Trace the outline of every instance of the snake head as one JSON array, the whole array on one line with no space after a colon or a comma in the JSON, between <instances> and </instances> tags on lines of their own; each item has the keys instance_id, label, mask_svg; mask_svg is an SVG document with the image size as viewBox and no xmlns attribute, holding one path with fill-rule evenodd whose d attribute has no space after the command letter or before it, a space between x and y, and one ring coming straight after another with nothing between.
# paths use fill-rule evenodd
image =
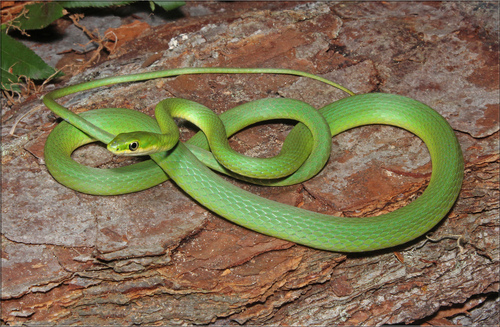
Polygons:
<instances>
[{"instance_id":1,"label":"snake head","mask_svg":"<svg viewBox=\"0 0 500 327\"><path fill-rule=\"evenodd\" d=\"M178 139L168 134L160 134L148 132L142 132L138 132L120 133L107 145L107 149L114 154L124 156L134 156L147 155L159 152L168 151L177 143Z\"/></svg>"}]
</instances>

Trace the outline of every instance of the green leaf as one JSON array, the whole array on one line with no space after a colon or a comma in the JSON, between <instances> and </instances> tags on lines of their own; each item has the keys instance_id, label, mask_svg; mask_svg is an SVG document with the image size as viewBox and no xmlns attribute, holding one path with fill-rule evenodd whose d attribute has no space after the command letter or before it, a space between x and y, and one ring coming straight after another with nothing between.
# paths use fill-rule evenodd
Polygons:
<instances>
[{"instance_id":1,"label":"green leaf","mask_svg":"<svg viewBox=\"0 0 500 327\"><path fill-rule=\"evenodd\" d=\"M127 5L136 1L119 1L107 0L105 1L62 1L58 2L62 7L67 8L78 8L97 7L101 7L101 8L113 6L120 6Z\"/></svg>"},{"instance_id":2,"label":"green leaf","mask_svg":"<svg viewBox=\"0 0 500 327\"><path fill-rule=\"evenodd\" d=\"M161 7L166 11L172 10L182 6L186 4L185 3L184 1L154 1L155 4Z\"/></svg>"},{"instance_id":3,"label":"green leaf","mask_svg":"<svg viewBox=\"0 0 500 327\"><path fill-rule=\"evenodd\" d=\"M26 5L24 8L27 12L13 20L11 24L22 30L29 30L40 29L44 28L50 24L57 19L63 16L64 8L55 2L46 2L42 3L38 3Z\"/></svg>"},{"instance_id":4,"label":"green leaf","mask_svg":"<svg viewBox=\"0 0 500 327\"><path fill-rule=\"evenodd\" d=\"M39 80L47 79L56 72L53 68L48 65L34 52L23 44L4 33L1 33L1 66L2 72L10 72L16 76L25 76L32 79Z\"/></svg>"},{"instance_id":5,"label":"green leaf","mask_svg":"<svg viewBox=\"0 0 500 327\"><path fill-rule=\"evenodd\" d=\"M20 86L14 84L19 82L19 78L11 73L7 70L6 71L3 67L0 69L1 77L1 89L20 92Z\"/></svg>"}]
</instances>

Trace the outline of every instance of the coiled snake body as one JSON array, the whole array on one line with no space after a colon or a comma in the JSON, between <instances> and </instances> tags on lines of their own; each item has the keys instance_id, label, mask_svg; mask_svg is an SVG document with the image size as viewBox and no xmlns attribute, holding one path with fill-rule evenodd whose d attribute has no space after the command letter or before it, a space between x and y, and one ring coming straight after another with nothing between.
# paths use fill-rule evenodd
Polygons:
<instances>
[{"instance_id":1,"label":"coiled snake body","mask_svg":"<svg viewBox=\"0 0 500 327\"><path fill-rule=\"evenodd\" d=\"M463 177L463 160L460 147L452 129L443 117L426 105L412 99L397 95L376 93L351 96L332 103L317 111L301 101L286 99L265 99L251 102L222 114L220 119L208 109L196 103L182 99L168 99L161 102L154 111L158 121L144 114L132 110L113 108L93 110L77 115L57 103L55 99L81 91L112 84L187 74L222 73L266 73L298 75L322 81L353 94L345 88L314 75L294 70L242 68L186 68L106 78L67 87L50 92L43 99L46 106L65 120L52 131L45 146L45 158L47 167L54 178L64 185L81 192L100 195L122 194L139 191L156 185L170 178L198 202L212 211L233 222L258 232L319 249L344 252L359 252L386 248L405 243L429 231L449 212L459 194ZM423 194L410 204L392 212L375 217L357 218L335 217L317 213L265 199L245 191L224 180L207 167L259 184L280 186L298 183L313 176L320 171L328 159L331 143L330 138L348 129L369 124L385 124L401 127L420 137L426 144L432 160L432 174L430 182ZM233 151L227 144L227 137L255 122L274 118L292 119L301 121L290 133L277 160L248 158ZM78 147L97 140L109 145L107 149L118 154L132 155L147 154L153 159L125 167L110 169L97 169L81 165L72 160L70 154ZM194 121L202 131L187 143L178 142L178 131L170 115Z\"/></svg>"}]
</instances>

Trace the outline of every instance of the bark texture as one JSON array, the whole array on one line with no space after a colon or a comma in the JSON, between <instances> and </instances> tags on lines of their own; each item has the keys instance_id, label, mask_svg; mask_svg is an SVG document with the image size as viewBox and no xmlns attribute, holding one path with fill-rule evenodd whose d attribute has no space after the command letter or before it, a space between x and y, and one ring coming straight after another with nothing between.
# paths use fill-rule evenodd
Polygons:
<instances>
[{"instance_id":1,"label":"bark texture","mask_svg":"<svg viewBox=\"0 0 500 327\"><path fill-rule=\"evenodd\" d=\"M498 323L499 253L499 129L498 2L477 2L320 2L316 3L282 2L188 3L167 20L149 18L145 15L97 17L89 15L79 22L91 29L98 27L102 36L111 30L120 38L113 52L94 65L56 87L107 76L180 67L224 66L293 68L319 74L360 93L379 91L409 96L432 106L450 122L462 146L466 165L464 186L455 207L431 234L396 249L357 255L346 255L315 250L254 233L224 220L198 205L171 182L135 194L105 197L80 194L55 183L43 163L43 144L58 120L42 104L37 94L2 111L2 322L9 325L30 324L57 325L191 324L228 325L373 325L414 323L432 325L493 325ZM425 144L410 133L388 126L369 126L348 131L334 138L330 163L319 175L301 185L271 189L235 183L264 197L319 212L359 217L395 210L411 201L426 188L432 168ZM117 86L84 92L62 99L75 112L104 107L126 107L152 114L157 102L172 95L197 101L220 113L244 102L266 97L288 97L303 100L318 108L344 96L341 92L313 81L287 76L207 75L172 78ZM231 138L232 147L243 153L256 156L275 155L291 126L278 123L253 127ZM33 48L60 67L91 54L64 52L78 42L74 26L58 21L61 36L50 43L36 43ZM121 164L121 159L110 156L97 144L77 151L77 159L101 168ZM13 136L7 134L17 118L35 108L41 109L21 120ZM193 134L192 129L182 127L183 140ZM80 68L75 65L63 68L69 73Z\"/></svg>"}]
</instances>

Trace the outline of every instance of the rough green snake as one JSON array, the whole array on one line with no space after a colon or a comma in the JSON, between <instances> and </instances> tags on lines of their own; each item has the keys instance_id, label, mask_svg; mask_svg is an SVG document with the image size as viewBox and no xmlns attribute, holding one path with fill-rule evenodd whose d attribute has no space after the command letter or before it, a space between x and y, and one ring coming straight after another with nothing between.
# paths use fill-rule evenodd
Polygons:
<instances>
[{"instance_id":1,"label":"rough green snake","mask_svg":"<svg viewBox=\"0 0 500 327\"><path fill-rule=\"evenodd\" d=\"M343 252L356 252L377 250L402 244L421 236L435 226L450 210L457 198L462 184L464 165L459 143L451 127L442 116L426 105L404 96L379 93L356 95L341 86L318 76L295 70L264 68L183 68L104 78L59 89L46 94L43 99L46 106L65 120L51 132L45 146L46 165L53 177L63 185L81 192L100 195L122 194L139 191L156 185L170 178L187 193L206 208L235 223L258 232L319 249ZM428 186L422 195L406 206L389 213L374 217L360 218L334 217L275 202L244 191L214 173L212 169L259 184L280 186L298 183L317 174L328 160L332 137L348 129L368 124L383 124L401 127L420 137L427 146L432 160L432 175ZM113 84L188 74L203 74L207 73L254 73L287 74L312 78L339 88L353 95L327 105L317 112L301 101L289 99L264 99L251 102L230 110L218 117L202 105L183 99L167 99L160 102L155 110L156 120L137 111L115 108L91 110L78 115L57 103L56 99L78 92ZM279 155L277 164L268 158L261 159L249 158L228 149L227 137L255 122L275 118L300 120L290 132ZM148 154L152 159L128 166L110 169L98 169L77 164L70 156L76 148L97 140L109 145L108 149L118 154L133 155ZM178 142L178 130L170 115L194 121L203 130L186 143ZM286 160L292 160L291 167L287 167Z\"/></svg>"}]
</instances>

